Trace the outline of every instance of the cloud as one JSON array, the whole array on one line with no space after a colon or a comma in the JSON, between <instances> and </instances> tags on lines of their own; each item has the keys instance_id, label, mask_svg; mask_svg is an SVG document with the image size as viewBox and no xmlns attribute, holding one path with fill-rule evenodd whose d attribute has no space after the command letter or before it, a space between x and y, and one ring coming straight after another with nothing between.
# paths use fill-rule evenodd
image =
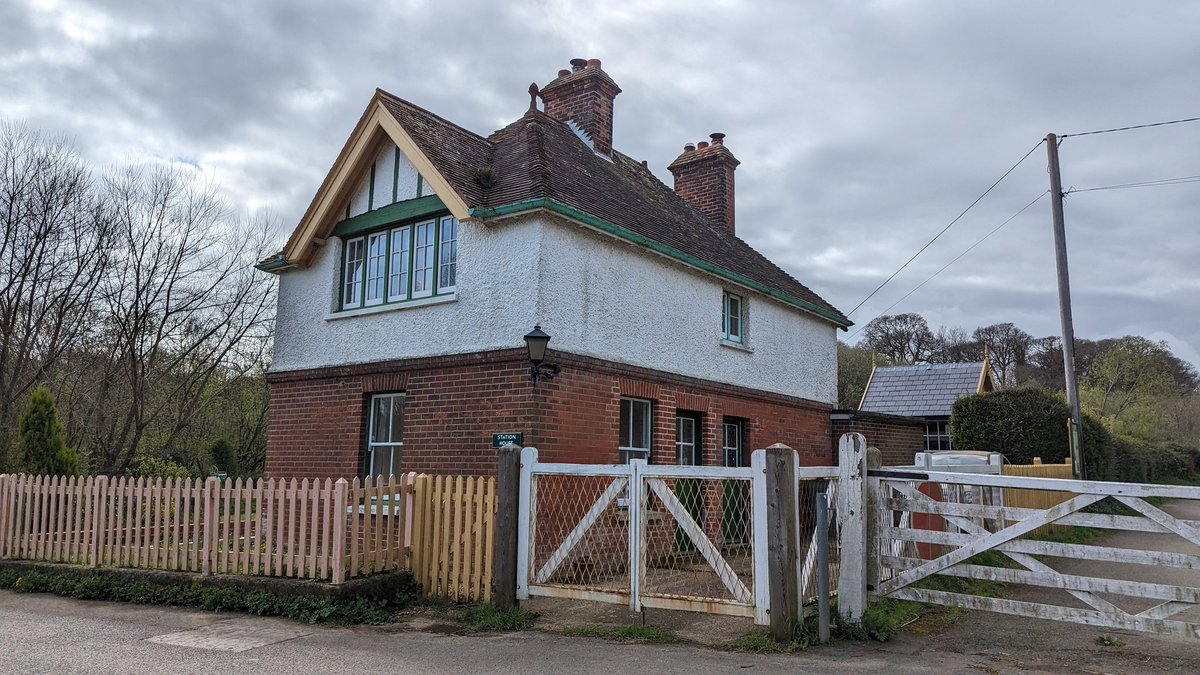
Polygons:
<instances>
[{"instance_id":1,"label":"cloud","mask_svg":"<svg viewBox=\"0 0 1200 675\"><path fill-rule=\"evenodd\" d=\"M288 225L299 218L376 86L382 87L485 135L523 113L529 81L545 84L572 57L598 57L624 91L616 102L615 144L671 183L665 167L685 144L721 130L738 159L738 232L844 311L851 309L1048 132L1073 132L1196 115L1200 110L1193 65L1200 61L1200 6L1180 2L1130 6L1113 3L826 3L691 1L616 3L534 2L216 2L188 3L27 0L0 5L0 114L73 135L85 156L98 165L182 157L219 182L235 204L274 211ZM1200 351L1194 253L1200 249L1200 184L1071 194L1067 200L1068 239L1078 335L1168 334L1181 354ZM1011 320L1033 334L1057 333L1058 319L1048 201L1043 200L894 308L965 328ZM1079 188L1200 173L1195 157L1200 123L1135 132L1068 138L1061 147L1064 183ZM852 317L864 324L1047 188L1044 148L1038 148L1022 166Z\"/></svg>"}]
</instances>

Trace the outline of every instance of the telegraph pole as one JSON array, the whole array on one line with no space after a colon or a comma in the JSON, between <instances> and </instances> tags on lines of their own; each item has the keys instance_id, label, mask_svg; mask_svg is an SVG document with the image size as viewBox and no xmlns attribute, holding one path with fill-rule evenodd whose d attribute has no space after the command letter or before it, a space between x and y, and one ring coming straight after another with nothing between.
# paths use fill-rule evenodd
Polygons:
<instances>
[{"instance_id":1,"label":"telegraph pole","mask_svg":"<svg viewBox=\"0 0 1200 675\"><path fill-rule=\"evenodd\" d=\"M1063 195L1060 171L1057 136L1052 133L1046 136L1049 165L1051 202L1056 256L1056 262L1066 389L1071 415L1069 422L1069 437L1074 477L1086 478L1083 460L1083 440L1082 421L1074 355L1074 338L1063 210Z\"/></svg>"}]
</instances>

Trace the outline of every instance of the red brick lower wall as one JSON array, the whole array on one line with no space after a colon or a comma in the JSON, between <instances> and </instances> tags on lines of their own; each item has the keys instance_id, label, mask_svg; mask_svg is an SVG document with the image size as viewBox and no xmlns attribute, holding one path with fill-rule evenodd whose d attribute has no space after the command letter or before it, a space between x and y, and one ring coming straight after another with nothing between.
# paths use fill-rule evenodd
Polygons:
<instances>
[{"instance_id":1,"label":"red brick lower wall","mask_svg":"<svg viewBox=\"0 0 1200 675\"><path fill-rule=\"evenodd\" d=\"M915 453L922 451L924 447L924 425L921 421L903 417L851 410L849 411L840 410L832 412L831 419L832 450L836 456L840 439L843 434L855 432L863 434L866 438L869 447L877 447L881 452L883 466L899 466L912 465Z\"/></svg>"},{"instance_id":2,"label":"red brick lower wall","mask_svg":"<svg viewBox=\"0 0 1200 675\"><path fill-rule=\"evenodd\" d=\"M269 374L271 392L266 475L334 477L360 475L363 470L368 398L373 393L405 392L402 470L441 474L489 474L495 472L495 451L491 446L492 433L523 432L525 444L538 447L542 460L588 463L618 462L618 427L621 395L652 400L652 462L675 464L675 417L677 410L702 414L702 446L705 465L721 465L722 422L728 417L745 423L745 462L749 462L750 450L781 442L798 450L804 465L831 464L835 455L830 452L830 405L553 351L547 360L562 367L558 377L531 385L526 352L521 349Z\"/></svg>"}]
</instances>

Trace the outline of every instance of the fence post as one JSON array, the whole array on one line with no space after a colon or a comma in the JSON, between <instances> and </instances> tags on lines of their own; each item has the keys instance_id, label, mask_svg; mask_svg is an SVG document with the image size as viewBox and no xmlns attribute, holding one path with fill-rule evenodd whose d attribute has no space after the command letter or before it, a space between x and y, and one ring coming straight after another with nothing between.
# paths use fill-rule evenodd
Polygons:
<instances>
[{"instance_id":1,"label":"fence post","mask_svg":"<svg viewBox=\"0 0 1200 675\"><path fill-rule=\"evenodd\" d=\"M516 574L516 596L518 600L529 599L530 573L529 567L536 538L536 500L533 493L536 488L536 478L533 472L538 462L538 450L534 447L528 447L520 451L520 470L517 505L517 519Z\"/></svg>"},{"instance_id":2,"label":"fence post","mask_svg":"<svg viewBox=\"0 0 1200 675\"><path fill-rule=\"evenodd\" d=\"M815 513L816 517L815 536L817 555L818 638L823 644L830 641L829 537L828 494L822 490L816 496L816 504Z\"/></svg>"},{"instance_id":3,"label":"fence post","mask_svg":"<svg viewBox=\"0 0 1200 675\"><path fill-rule=\"evenodd\" d=\"M836 498L841 547L840 569L838 587L838 611L843 620L849 623L860 623L866 610L867 562L867 548L865 483L867 446L865 437L859 433L842 434L839 443L839 484Z\"/></svg>"},{"instance_id":4,"label":"fence post","mask_svg":"<svg viewBox=\"0 0 1200 675\"><path fill-rule=\"evenodd\" d=\"M872 478L864 474L864 501L865 507L863 513L866 548L865 566L866 588L868 593L874 591L879 584L880 563L879 558L881 551L879 534L880 516L882 512L880 483L878 478ZM874 447L868 447L866 454L866 471L883 468L881 451Z\"/></svg>"},{"instance_id":5,"label":"fence post","mask_svg":"<svg viewBox=\"0 0 1200 675\"><path fill-rule=\"evenodd\" d=\"M346 531L347 505L347 482L344 477L338 479L333 487L333 502L332 565L332 584L339 585L344 582L345 576ZM401 541L401 549L403 546L403 541Z\"/></svg>"},{"instance_id":6,"label":"fence post","mask_svg":"<svg viewBox=\"0 0 1200 675\"><path fill-rule=\"evenodd\" d=\"M492 602L498 610L506 610L517 605L518 594L517 570L519 527L519 510L522 469L521 464L522 449L512 443L499 448L497 456L497 478L496 482L497 506L494 541Z\"/></svg>"},{"instance_id":7,"label":"fence post","mask_svg":"<svg viewBox=\"0 0 1200 675\"><path fill-rule=\"evenodd\" d=\"M215 477L208 477L205 482L203 493L203 541L202 546L203 562L202 571L204 576L211 576L214 572L216 549L216 539L219 529L219 517L216 499L219 483L219 479Z\"/></svg>"},{"instance_id":8,"label":"fence post","mask_svg":"<svg viewBox=\"0 0 1200 675\"><path fill-rule=\"evenodd\" d=\"M16 507L16 501L13 497L8 474L0 474L0 560L8 559L10 555L10 547L9 524L15 517Z\"/></svg>"},{"instance_id":9,"label":"fence post","mask_svg":"<svg viewBox=\"0 0 1200 675\"><path fill-rule=\"evenodd\" d=\"M770 630L776 641L785 643L791 641L793 630L800 621L800 602L796 570L799 556L797 482L798 455L795 450L778 442L766 449L765 468L767 503L767 551L770 585Z\"/></svg>"},{"instance_id":10,"label":"fence post","mask_svg":"<svg viewBox=\"0 0 1200 675\"><path fill-rule=\"evenodd\" d=\"M108 476L97 476L93 484L92 511L89 517L92 527L90 535L90 545L91 567L98 567L101 558L100 549L100 534L102 526L107 526L107 518L106 511Z\"/></svg>"}]
</instances>

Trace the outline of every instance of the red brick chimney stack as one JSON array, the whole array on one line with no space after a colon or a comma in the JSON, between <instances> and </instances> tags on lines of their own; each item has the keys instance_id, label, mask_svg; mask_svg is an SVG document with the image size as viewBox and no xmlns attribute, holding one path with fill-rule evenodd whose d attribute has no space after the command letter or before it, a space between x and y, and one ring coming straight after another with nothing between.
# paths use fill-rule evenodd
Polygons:
<instances>
[{"instance_id":1,"label":"red brick chimney stack","mask_svg":"<svg viewBox=\"0 0 1200 675\"><path fill-rule=\"evenodd\" d=\"M735 234L735 203L734 172L739 162L724 145L724 133L714 133L710 135L711 143L703 141L696 145L689 143L685 145L683 153L678 156L668 168L674 176L674 191L703 214L714 224L726 228L731 234Z\"/></svg>"},{"instance_id":2,"label":"red brick chimney stack","mask_svg":"<svg viewBox=\"0 0 1200 675\"><path fill-rule=\"evenodd\" d=\"M594 150L598 153L612 157L614 99L622 91L603 70L599 59L586 60L578 58L571 61L572 70L559 70L557 78L542 88L539 94L544 103L545 113L560 121L572 121L584 131L592 141Z\"/></svg>"}]
</instances>

